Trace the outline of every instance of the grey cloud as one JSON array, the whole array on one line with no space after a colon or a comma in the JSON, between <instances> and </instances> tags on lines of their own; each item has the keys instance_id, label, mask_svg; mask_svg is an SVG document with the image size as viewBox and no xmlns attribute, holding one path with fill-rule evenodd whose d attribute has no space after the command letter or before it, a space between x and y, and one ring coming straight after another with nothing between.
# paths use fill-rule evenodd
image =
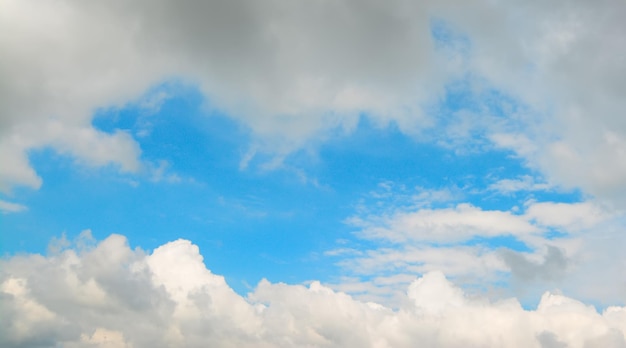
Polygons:
<instances>
[{"instance_id":1,"label":"grey cloud","mask_svg":"<svg viewBox=\"0 0 626 348\"><path fill-rule=\"evenodd\" d=\"M327 128L353 129L360 114L366 114L379 124L395 121L404 132L412 134L437 123L435 115L424 113L424 106L433 104L444 94L444 86L465 76L475 76L479 82L471 92L481 100L481 85L500 90L525 107L506 110L506 117L494 122L488 108L472 122L498 146L510 148L544 172L551 183L578 186L593 194L622 202L625 172L626 124L623 119L625 85L623 1L582 2L539 2L515 1L506 3L450 1L436 2L388 1L290 2L278 1L260 2L240 0L224 2L166 1L112 1L96 3L68 0L53 5L39 2L3 0L0 22L0 75L0 150L7 163L0 172L0 189L6 191L16 184L38 188L42 181L28 164L27 150L48 145L93 166L115 163L128 172L141 170L141 152L134 138L125 133L105 134L92 128L90 120L98 107L122 106L141 97L151 86L173 78L198 86L213 108L221 109L252 129L255 139L250 151L268 151L280 158L309 141L325 140ZM433 42L430 25L436 18L469 39L469 52L463 56L442 54Z\"/></svg>"},{"instance_id":2,"label":"grey cloud","mask_svg":"<svg viewBox=\"0 0 626 348\"><path fill-rule=\"evenodd\" d=\"M545 332L542 332L537 335L537 339L539 342L541 346L541 348L566 348L567 346L568 345L558 340L557 336L553 333L548 331L543 331Z\"/></svg>"},{"instance_id":3,"label":"grey cloud","mask_svg":"<svg viewBox=\"0 0 626 348\"><path fill-rule=\"evenodd\" d=\"M623 120L626 70L623 58L626 42L622 33L626 27L621 18L625 8L623 2L609 0L591 3L583 1L529 2L518 2L513 12L510 3L487 7L477 6L468 10L473 12L456 19L465 29L477 47L473 66L483 76L534 110L515 114L513 118L521 121L515 130L510 128L511 142L496 142L513 149L533 166L541 169L551 182L581 188L590 193L623 204L625 181L624 140L626 136L626 124ZM493 35L486 32L490 26L494 29ZM502 129L495 132L507 132ZM487 17L485 21L477 20Z\"/></svg>"},{"instance_id":4,"label":"grey cloud","mask_svg":"<svg viewBox=\"0 0 626 348\"><path fill-rule=\"evenodd\" d=\"M570 262L563 250L553 246L548 245L544 259L540 263L530 260L526 254L507 249L501 250L501 256L505 263L511 270L512 275L523 282L527 282L536 280L551 281L562 278Z\"/></svg>"},{"instance_id":5,"label":"grey cloud","mask_svg":"<svg viewBox=\"0 0 626 348\"><path fill-rule=\"evenodd\" d=\"M150 87L171 78L179 78L198 86L211 102L211 107L225 110L252 128L262 141L262 148L280 153L301 145L320 130L329 127L352 127L359 113L366 111L384 119L395 119L407 126L421 124L414 80L434 74L426 5L399 2L390 7L374 2L351 1L302 3L239 1L220 2L172 1L86 3L70 0L54 5L6 0L0 30L8 34L0 37L3 59L0 69L4 78L0 84L2 134L0 140L0 150L13 161L14 173L4 169L1 178L5 186L21 184L37 187L41 182L23 157L26 150L48 145L95 165L116 163L126 170L137 171L140 152L132 139L97 132L89 125L93 112L100 107L121 106L140 97ZM111 155L96 159L90 151L79 152L86 144L100 144ZM427 90L436 90L442 84L433 82Z\"/></svg>"}]
</instances>

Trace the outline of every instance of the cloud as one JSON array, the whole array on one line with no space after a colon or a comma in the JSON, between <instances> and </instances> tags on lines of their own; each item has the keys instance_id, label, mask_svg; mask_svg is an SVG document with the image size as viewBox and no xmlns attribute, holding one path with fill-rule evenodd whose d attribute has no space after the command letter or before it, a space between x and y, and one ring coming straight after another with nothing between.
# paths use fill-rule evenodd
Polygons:
<instances>
[{"instance_id":1,"label":"cloud","mask_svg":"<svg viewBox=\"0 0 626 348\"><path fill-rule=\"evenodd\" d=\"M485 136L497 146L513 150L547 177L551 183L582 188L590 193L619 202L624 195L626 127L622 119L626 71L622 59L626 46L620 1L550 3L518 1L508 3L448 1L438 3L394 1L384 3L353 1L303 3L231 1L227 4L165 1L136 2L112 1L100 5L67 0L56 6L30 1L2 0L0 47L3 53L0 88L0 152L11 164L0 169L0 187L5 191L18 184L38 189L42 180L28 163L27 152L47 146L94 166L113 164L128 172L138 170L141 153L137 140L120 131L110 134L94 129L90 121L99 108L121 107L135 101L158 108L162 100L140 102L148 89L173 78L198 87L214 109L222 110L253 130L251 153L271 153L279 159L308 142L326 140L329 128L353 129L360 115L366 115L381 126L394 121L403 132L414 135L431 126L436 134ZM430 112L449 86L468 78L468 102L455 115L473 115L469 125L450 124L447 131L439 132L437 114ZM441 139L437 142L458 144L454 139Z\"/></svg>"},{"instance_id":2,"label":"cloud","mask_svg":"<svg viewBox=\"0 0 626 348\"><path fill-rule=\"evenodd\" d=\"M624 141L626 137L626 125L623 121L626 68L622 59L626 46L626 40L621 33L626 27L618 14L624 10L624 3L609 0L592 4L581 1L573 2L534 3L522 2L502 4L493 6L473 6L463 13L454 11L452 5L448 13L450 22L456 23L471 38L474 55L472 70L526 106L526 110L509 115L512 122L509 129L493 129L491 136L497 145L512 149L533 167L539 169L551 183L581 188L586 192L623 204L625 178Z\"/></svg>"},{"instance_id":3,"label":"cloud","mask_svg":"<svg viewBox=\"0 0 626 348\"><path fill-rule=\"evenodd\" d=\"M394 243L456 243L468 241L476 237L488 238L506 236L511 236L521 240L531 242L546 233L555 230L570 234L588 230L621 215L620 211L611 208L596 200L589 200L581 202L559 202L530 200L525 202L523 212L517 207L506 210L495 209L489 210L467 203L453 203L452 196L437 196L438 190L429 195L426 189L418 195L413 195L408 199L387 199L396 196L388 192L388 198L375 192L370 195L378 201L371 204L377 209L369 209L366 203L359 206L356 214L345 221L358 229L356 233L360 238L372 240L382 240ZM447 202L447 206L433 208ZM440 197L438 201L431 197Z\"/></svg>"},{"instance_id":4,"label":"cloud","mask_svg":"<svg viewBox=\"0 0 626 348\"><path fill-rule=\"evenodd\" d=\"M12 213L16 213L24 211L28 209L26 206L16 203L10 202L3 200L0 199L0 210L3 214Z\"/></svg>"},{"instance_id":5,"label":"cloud","mask_svg":"<svg viewBox=\"0 0 626 348\"><path fill-rule=\"evenodd\" d=\"M542 202L531 202L528 206L525 213L526 218L533 221L539 225L557 228L562 228L573 233L576 230L585 229L597 225L603 221L609 219L613 213L609 209L591 201L586 202L572 203Z\"/></svg>"},{"instance_id":6,"label":"cloud","mask_svg":"<svg viewBox=\"0 0 626 348\"><path fill-rule=\"evenodd\" d=\"M569 261L563 251L553 246L548 246L546 256L542 263L538 264L527 259L523 254L507 249L502 250L502 258L510 269L513 277L524 282L532 281L537 278L542 278L545 280L550 280L563 276L568 265Z\"/></svg>"},{"instance_id":7,"label":"cloud","mask_svg":"<svg viewBox=\"0 0 626 348\"><path fill-rule=\"evenodd\" d=\"M222 278L206 268L197 246L183 239L162 245L149 254L139 249L131 250L123 236L113 235L93 246L70 247L48 256L34 255L14 256L3 260L0 276L0 304L3 313L0 340L3 347L42 346L87 347L95 346L114 347L206 346L207 342L216 347L288 347L299 346L322 347L410 347L417 343L440 347L475 346L547 347L562 344L573 347L601 344L622 348L626 331L626 307L610 307L599 313L592 307L570 298L549 292L544 294L536 310L524 310L514 298L492 302L484 298L469 297L438 271L429 272L412 281L404 295L402 307L393 309L371 302L361 302L344 293L334 291L318 282L305 286L261 281L247 297L235 293Z\"/></svg>"},{"instance_id":8,"label":"cloud","mask_svg":"<svg viewBox=\"0 0 626 348\"><path fill-rule=\"evenodd\" d=\"M382 301L397 304L401 302L398 295L403 292L409 282L398 275L414 275L439 270L475 293L491 293L517 296L527 303L547 288L558 287L586 300L606 305L626 301L623 291L626 287L623 276L626 260L618 246L625 241L623 213L594 200L576 202L526 201L521 209L516 206L508 210L488 210L468 204L440 201L428 202L412 199L406 204L400 204L395 200L381 199L376 191L370 209L366 203L357 209L357 213L345 221L355 228L354 234L356 239L325 252L327 256L333 258L342 271L343 276L333 280L333 288L351 291L358 299ZM391 280L382 283L383 277Z\"/></svg>"},{"instance_id":9,"label":"cloud","mask_svg":"<svg viewBox=\"0 0 626 348\"><path fill-rule=\"evenodd\" d=\"M514 235L519 235L535 233L540 231L521 216L498 210L488 211L463 203L453 208L433 209L418 209L417 211L407 212L402 211L387 217L380 219L376 217L367 217L366 220L382 220L380 221L366 221L356 218L351 220L353 224L361 228L360 234L363 238L372 239L385 239L397 242L412 240L439 242L454 242L466 240L478 235L483 236L493 236L509 234Z\"/></svg>"},{"instance_id":10,"label":"cloud","mask_svg":"<svg viewBox=\"0 0 626 348\"><path fill-rule=\"evenodd\" d=\"M497 192L501 194L510 194L522 191L548 191L554 189L554 187L548 183L542 182L536 182L534 177L527 175L523 175L516 179L501 179L493 183L488 186L488 190L492 190Z\"/></svg>"},{"instance_id":11,"label":"cloud","mask_svg":"<svg viewBox=\"0 0 626 348\"><path fill-rule=\"evenodd\" d=\"M396 306L403 302L403 294L406 288L417 275L435 271L441 271L462 285L472 288L477 288L479 293L494 286L502 281L502 275L511 271L497 251L483 246L465 246L461 245L445 246L419 245L415 246L395 245L390 247L376 246L353 255L341 255L337 257L337 265L341 268L343 277L333 280L332 288L352 293L359 300L372 301L387 304L391 306Z\"/></svg>"},{"instance_id":12,"label":"cloud","mask_svg":"<svg viewBox=\"0 0 626 348\"><path fill-rule=\"evenodd\" d=\"M136 140L121 133L108 134L95 130L90 123L94 114L99 108L121 107L142 97L149 88L170 79L178 79L198 87L210 101L212 108L223 110L251 128L257 136L257 147L280 155L297 148L325 128L353 128L360 113L367 112L383 123L394 119L406 129L419 128L424 122L419 103L442 87L439 69L435 69L426 5L399 2L391 6L351 1L336 3L289 4L274 1L261 5L253 1L233 1L226 4L166 1L129 3L117 1L97 5L68 0L57 6L21 1L4 0L0 31L7 34L0 36L0 46L4 52L0 70L5 78L0 84L2 127L0 146L4 156L20 159L21 166L13 168L15 174L3 168L3 186L24 185L37 188L41 182L24 157L27 150L49 146L93 165L116 164L127 170L136 170L140 154ZM433 82L427 87L414 84L419 78ZM160 105L149 100L142 104Z\"/></svg>"}]
</instances>

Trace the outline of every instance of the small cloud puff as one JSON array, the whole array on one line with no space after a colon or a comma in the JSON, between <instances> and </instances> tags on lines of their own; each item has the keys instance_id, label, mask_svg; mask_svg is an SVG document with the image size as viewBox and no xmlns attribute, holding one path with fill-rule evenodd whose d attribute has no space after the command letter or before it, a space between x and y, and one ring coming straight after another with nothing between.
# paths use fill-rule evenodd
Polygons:
<instances>
[{"instance_id":1,"label":"small cloud puff","mask_svg":"<svg viewBox=\"0 0 626 348\"><path fill-rule=\"evenodd\" d=\"M28 209L26 206L16 203L7 201L0 199L0 211L2 214L17 213L25 211Z\"/></svg>"}]
</instances>

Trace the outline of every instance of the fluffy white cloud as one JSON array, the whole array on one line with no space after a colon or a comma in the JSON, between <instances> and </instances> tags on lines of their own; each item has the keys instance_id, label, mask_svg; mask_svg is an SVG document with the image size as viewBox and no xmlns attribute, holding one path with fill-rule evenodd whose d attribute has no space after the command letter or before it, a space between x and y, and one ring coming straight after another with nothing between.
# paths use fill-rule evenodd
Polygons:
<instances>
[{"instance_id":1,"label":"fluffy white cloud","mask_svg":"<svg viewBox=\"0 0 626 348\"><path fill-rule=\"evenodd\" d=\"M147 254L138 249L130 250L123 236L113 235L96 245L65 249L49 256L21 255L2 260L0 276L0 305L2 310L0 343L5 347L42 346L87 347L148 347L177 346L200 347L208 345L219 347L411 347L417 343L427 346L450 347L466 346L475 347L547 347L558 344L574 347L626 347L626 307L609 307L599 314L593 307L559 294L545 292L536 310L524 310L515 299L491 302L484 298L470 297L446 279L442 272L434 271L412 281L399 308L392 309L376 303L359 301L344 293L334 291L318 282L307 285L273 284L264 280L246 298L236 294L223 279L206 268L196 246L183 239L168 243Z\"/></svg>"}]
</instances>

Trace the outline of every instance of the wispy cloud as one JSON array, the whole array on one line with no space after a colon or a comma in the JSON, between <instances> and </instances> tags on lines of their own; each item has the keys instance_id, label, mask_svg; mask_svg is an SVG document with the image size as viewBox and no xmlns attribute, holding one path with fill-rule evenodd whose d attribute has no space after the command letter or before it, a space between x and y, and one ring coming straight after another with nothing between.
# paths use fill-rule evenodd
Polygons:
<instances>
[{"instance_id":1,"label":"wispy cloud","mask_svg":"<svg viewBox=\"0 0 626 348\"><path fill-rule=\"evenodd\" d=\"M345 287L338 278L336 285L338 289L358 288L359 283L378 289L375 294L354 294L366 298L383 299L385 291L388 300L392 300L407 282L383 285L371 283L372 278L397 274L418 275L437 270L478 291L502 291L515 294L518 288L562 286L571 290L588 268L580 267L581 262L603 263L601 255L607 245L588 242L603 235L615 237L613 231L625 228L622 214L597 201L569 202L539 202L531 200L525 202L521 211L516 205L510 210L488 210L467 203L433 202L438 208L422 203L411 205L396 205L391 201L387 207L380 207L379 195L374 195L371 202L375 208L369 210L361 206L356 215L345 221L355 228L356 240L328 251L325 255L335 258L338 266L344 270L349 286ZM618 264L604 269L602 273L617 275L621 272L616 269ZM588 291L585 295L600 301L603 295L598 292L591 296ZM610 297L621 297L616 289ZM612 283L619 289L621 283L617 280ZM616 261L622 258L613 250Z\"/></svg>"},{"instance_id":2,"label":"wispy cloud","mask_svg":"<svg viewBox=\"0 0 626 348\"><path fill-rule=\"evenodd\" d=\"M0 211L5 214L10 213L18 213L26 210L29 209L25 206L17 203L5 201L6 200L0 200Z\"/></svg>"},{"instance_id":3,"label":"wispy cloud","mask_svg":"<svg viewBox=\"0 0 626 348\"><path fill-rule=\"evenodd\" d=\"M535 177L528 175L524 175L520 177L513 179L502 179L495 182L489 185L487 189L499 192L501 194L507 194L514 193L522 191L545 191L550 190L555 188L554 186L548 183L544 182L536 182Z\"/></svg>"}]
</instances>

